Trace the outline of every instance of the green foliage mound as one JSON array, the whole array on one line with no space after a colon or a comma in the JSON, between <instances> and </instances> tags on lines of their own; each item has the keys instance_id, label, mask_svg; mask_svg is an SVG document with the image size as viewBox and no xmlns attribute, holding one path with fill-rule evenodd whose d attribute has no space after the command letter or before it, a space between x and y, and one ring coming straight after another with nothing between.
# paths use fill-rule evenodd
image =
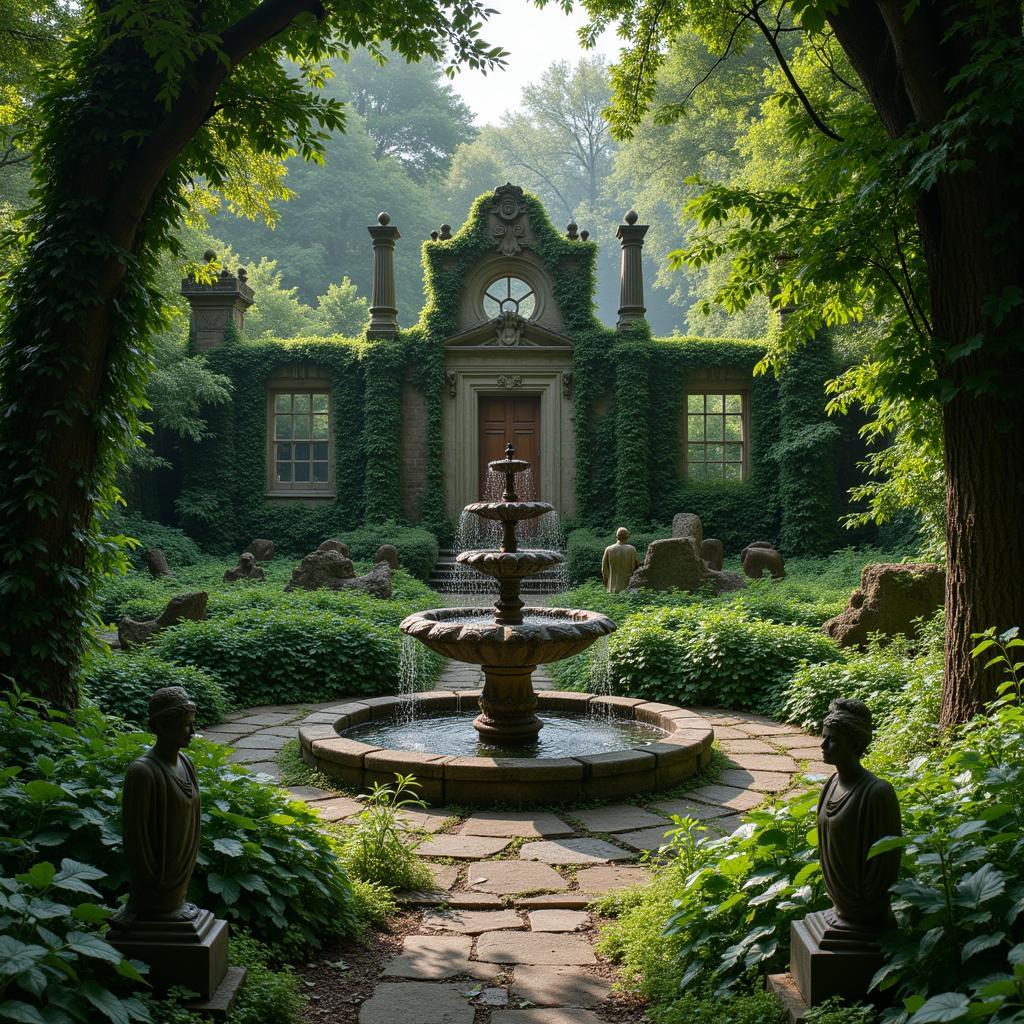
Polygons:
<instances>
[{"instance_id":1,"label":"green foliage mound","mask_svg":"<svg viewBox=\"0 0 1024 1024\"><path fill-rule=\"evenodd\" d=\"M27 872L30 885L48 893L38 917L42 926L54 930L51 921L73 912L85 893L89 907L75 916L82 930L95 934L127 888L127 868L121 841L119 796L126 767L147 748L153 737L125 731L119 722L92 709L81 709L72 720L15 692L0 703L0 760L0 818L4 823L4 839L0 841L0 875L8 879ZM284 958L307 954L324 943L358 931L357 906L334 839L323 830L316 815L303 804L291 801L285 792L227 763L225 748L197 739L188 747L203 795L202 840L189 898L246 929ZM50 952L37 945L30 951L22 950L12 982L34 998L44 998L33 974ZM24 926L0 913L0 943L10 942L14 931ZM62 871L81 882L52 892ZM110 954L84 952L92 971ZM66 864L51 877L47 866ZM77 1000L83 986L72 986ZM5 897L15 890L4 883Z\"/></svg>"},{"instance_id":2,"label":"green foliage mound","mask_svg":"<svg viewBox=\"0 0 1024 1024\"><path fill-rule=\"evenodd\" d=\"M193 539L179 529L146 519L137 512L115 509L103 521L102 528L108 534L125 536L137 540L140 544L131 550L129 556L132 564L137 568L146 568L144 553L151 548L159 548L163 550L173 571L182 566L191 566L201 561L202 553Z\"/></svg>"},{"instance_id":3,"label":"green foliage mound","mask_svg":"<svg viewBox=\"0 0 1024 1024\"><path fill-rule=\"evenodd\" d=\"M120 717L130 724L144 730L147 726L149 698L156 689L171 686L182 686L188 691L196 705L196 723L200 726L215 724L223 719L228 703L223 687L215 677L192 666L172 664L146 649L121 653L115 652L91 656L83 672L82 683L86 694L102 712Z\"/></svg>"},{"instance_id":4,"label":"green foliage mound","mask_svg":"<svg viewBox=\"0 0 1024 1024\"><path fill-rule=\"evenodd\" d=\"M365 526L357 530L344 533L341 538L348 545L352 559L371 560L381 544L392 544L398 549L400 566L417 579L426 582L429 578L438 556L438 542L436 536L428 530L417 527L401 526L392 520L377 526Z\"/></svg>"},{"instance_id":5,"label":"green foliage mound","mask_svg":"<svg viewBox=\"0 0 1024 1024\"><path fill-rule=\"evenodd\" d=\"M882 941L886 960L873 982L892 998L892 1006L880 1013L881 1024L914 1024L966 1020L1004 1024L1020 1020L1024 1001L1024 846L1020 808L1024 805L1024 661L1017 659L1024 645L1013 629L997 640L991 630L978 649L1001 662L1009 677L991 710L950 735L933 734L929 753L906 762L874 763L895 785L903 813L903 837L879 840L872 853L902 849L901 878L892 889L897 928ZM654 1019L678 1001L680 991L714 995L725 1007L756 989L763 974L781 970L788 961L789 921L828 904L816 852L816 793L744 814L744 824L731 836L707 842L696 822L683 821L662 850L666 862L646 888L605 896L601 909L620 914L603 935L599 947L622 962L633 984L656 1003ZM874 1017L866 1008L821 1009L817 1024L872 1024ZM916 698L910 685L901 697L906 707Z\"/></svg>"},{"instance_id":6,"label":"green foliage mound","mask_svg":"<svg viewBox=\"0 0 1024 1024\"><path fill-rule=\"evenodd\" d=\"M829 638L808 627L783 625L752 619L738 608L693 606L664 608L631 616L608 640L611 676L616 692L676 704L704 704L771 713L794 671L804 662L824 662L839 659L839 650ZM558 673L559 686L585 690L591 683L586 657Z\"/></svg>"}]
</instances>

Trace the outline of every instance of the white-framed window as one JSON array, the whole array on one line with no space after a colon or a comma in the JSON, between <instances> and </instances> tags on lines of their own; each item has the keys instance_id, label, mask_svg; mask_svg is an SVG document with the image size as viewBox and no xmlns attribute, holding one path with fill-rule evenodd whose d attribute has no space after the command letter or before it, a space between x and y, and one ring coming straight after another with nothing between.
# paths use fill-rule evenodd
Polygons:
<instances>
[{"instance_id":1,"label":"white-framed window","mask_svg":"<svg viewBox=\"0 0 1024 1024\"><path fill-rule=\"evenodd\" d=\"M333 492L333 449L331 425L330 394L326 389L284 386L271 390L269 400L269 492L283 494Z\"/></svg>"},{"instance_id":2,"label":"white-framed window","mask_svg":"<svg viewBox=\"0 0 1024 1024\"><path fill-rule=\"evenodd\" d=\"M740 481L746 478L748 459L747 401L745 392L731 390L689 391L686 396L685 440L685 475L687 480L702 481Z\"/></svg>"},{"instance_id":3,"label":"white-framed window","mask_svg":"<svg viewBox=\"0 0 1024 1024\"><path fill-rule=\"evenodd\" d=\"M483 306L485 314L491 319L496 319L504 313L517 314L524 319L530 319L537 308L536 297L532 288L528 283L516 276L504 275L491 282L484 291Z\"/></svg>"}]
</instances>

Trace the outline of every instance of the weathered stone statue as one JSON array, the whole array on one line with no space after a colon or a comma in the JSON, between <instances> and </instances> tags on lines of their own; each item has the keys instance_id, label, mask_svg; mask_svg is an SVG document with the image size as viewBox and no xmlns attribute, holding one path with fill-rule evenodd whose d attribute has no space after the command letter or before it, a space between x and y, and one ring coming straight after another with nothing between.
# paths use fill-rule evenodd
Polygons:
<instances>
[{"instance_id":1,"label":"weathered stone statue","mask_svg":"<svg viewBox=\"0 0 1024 1024\"><path fill-rule=\"evenodd\" d=\"M604 551L602 561L602 574L606 591L614 593L626 590L632 574L640 565L637 549L628 543L629 533L625 527L619 527L616 532L616 543L608 546Z\"/></svg>"},{"instance_id":2,"label":"weathered stone statue","mask_svg":"<svg viewBox=\"0 0 1024 1024\"><path fill-rule=\"evenodd\" d=\"M194 735L195 705L181 686L157 689L149 701L149 728L157 735L154 745L128 767L123 788L122 831L130 878L130 894L126 906L113 918L109 941L126 956L146 962L150 967L149 981L158 989L179 985L198 993L203 1000L232 1000L244 975L234 970L227 979L228 924L185 899L196 863L200 833L200 795L197 777L191 761L182 752Z\"/></svg>"},{"instance_id":3,"label":"weathered stone statue","mask_svg":"<svg viewBox=\"0 0 1024 1024\"><path fill-rule=\"evenodd\" d=\"M853 699L833 700L823 723L822 751L824 761L837 769L822 789L818 809L818 837L821 867L826 889L834 905L831 910L812 914L791 926L791 971L805 1002L812 1007L833 996L862 999L868 996L868 983L882 961L876 938L892 925L889 888L898 878L900 855L898 849L867 859L871 846L881 838L901 835L900 808L892 786L863 767L860 762L872 738L871 712L863 702Z\"/></svg>"},{"instance_id":4,"label":"weathered stone statue","mask_svg":"<svg viewBox=\"0 0 1024 1024\"><path fill-rule=\"evenodd\" d=\"M197 858L200 822L200 799L197 779L191 762L181 751L193 738L196 706L182 687L170 687L157 690L149 701L149 726L157 738L152 748L131 764L125 776L122 809L122 829L131 882L129 901L116 920L126 925L137 919L192 920L198 912L196 907L184 900Z\"/></svg>"}]
</instances>

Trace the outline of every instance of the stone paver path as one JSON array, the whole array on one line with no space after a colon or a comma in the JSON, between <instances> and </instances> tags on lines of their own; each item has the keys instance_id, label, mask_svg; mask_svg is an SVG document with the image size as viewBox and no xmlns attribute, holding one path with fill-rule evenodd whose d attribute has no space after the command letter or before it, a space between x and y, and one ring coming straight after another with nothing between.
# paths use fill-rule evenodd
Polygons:
<instances>
[{"instance_id":1,"label":"stone paver path","mask_svg":"<svg viewBox=\"0 0 1024 1024\"><path fill-rule=\"evenodd\" d=\"M405 936L401 953L383 965L380 981L360 1010L359 1024L600 1024L613 1018L618 1024L640 1024L643 1015L612 995L611 969L594 954L595 920L590 905L596 895L642 883L649 871L640 862L644 851L658 851L675 815L695 818L712 834L733 831L742 813L796 788L798 771L825 772L816 738L759 716L708 709L694 709L713 723L719 747L733 763L713 782L665 797L654 794L604 807L563 808L555 812L426 809L407 812L406 827L421 839L417 851L434 875L434 888L427 892L398 894L406 906L422 913L416 934ZM340 698L321 705L254 708L230 716L224 724L203 731L205 736L233 747L230 760L279 780L275 756L309 712L341 704ZM351 821L361 807L352 797L305 786L291 790L329 821ZM450 663L437 683L444 690L478 688L483 680L477 667ZM553 688L547 674L538 669L533 682L537 689Z\"/></svg>"}]
</instances>

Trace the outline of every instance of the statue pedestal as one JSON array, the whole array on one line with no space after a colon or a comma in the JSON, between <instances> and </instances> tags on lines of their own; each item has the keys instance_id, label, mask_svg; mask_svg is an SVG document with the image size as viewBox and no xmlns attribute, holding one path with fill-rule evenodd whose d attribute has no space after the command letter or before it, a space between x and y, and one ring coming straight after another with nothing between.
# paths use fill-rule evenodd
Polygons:
<instances>
[{"instance_id":1,"label":"statue pedestal","mask_svg":"<svg viewBox=\"0 0 1024 1024\"><path fill-rule=\"evenodd\" d=\"M871 933L836 928L827 921L830 912L816 912L791 924L791 950L790 971L803 1000L811 1008L834 996L861 1001L871 1001L868 994L871 978L884 962L881 952Z\"/></svg>"},{"instance_id":2,"label":"statue pedestal","mask_svg":"<svg viewBox=\"0 0 1024 1024\"><path fill-rule=\"evenodd\" d=\"M210 910L200 910L195 919L180 921L134 921L126 929L109 931L107 939L124 957L143 961L151 967L147 979L156 990L165 990L173 986L181 986L197 993L202 1002L212 1001L228 974L228 925L226 921L216 919ZM234 975L236 991L242 980Z\"/></svg>"}]
</instances>

